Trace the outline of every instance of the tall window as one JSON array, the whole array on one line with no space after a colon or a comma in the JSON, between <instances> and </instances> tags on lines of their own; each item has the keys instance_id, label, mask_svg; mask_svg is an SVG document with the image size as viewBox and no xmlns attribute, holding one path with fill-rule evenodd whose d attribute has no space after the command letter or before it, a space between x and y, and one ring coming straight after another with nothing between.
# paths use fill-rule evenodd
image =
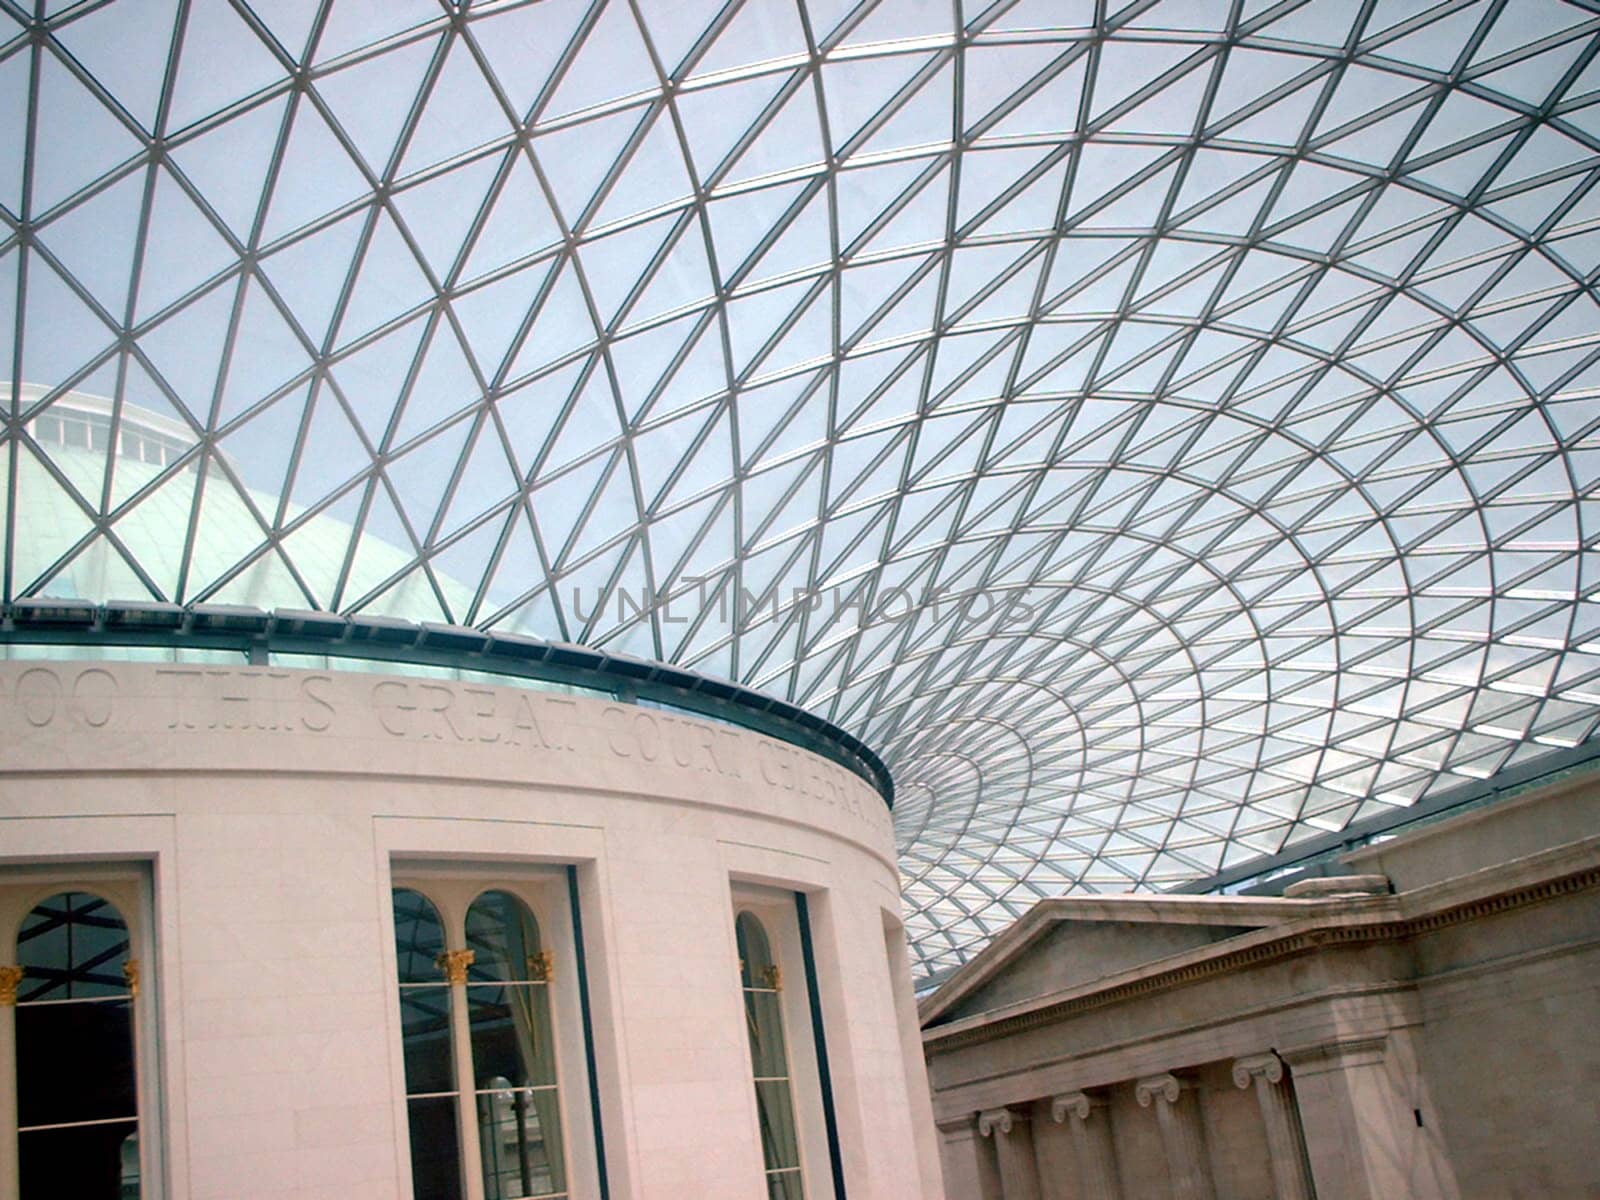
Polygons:
<instances>
[{"instance_id":1,"label":"tall window","mask_svg":"<svg viewBox=\"0 0 1600 1200\"><path fill-rule=\"evenodd\" d=\"M21 922L6 994L14 995L16 1103L19 1200L43 1200L69 1196L77 1200L137 1200L141 1187L133 1009L138 977L126 922L111 902L90 893L73 891L55 894L32 908Z\"/></svg>"},{"instance_id":2,"label":"tall window","mask_svg":"<svg viewBox=\"0 0 1600 1200\"><path fill-rule=\"evenodd\" d=\"M459 1094L452 1041L451 1000L443 926L436 908L424 895L409 889L395 889L393 896L405 1078L415 1200L458 1200L461 1195L461 1167L457 1131Z\"/></svg>"},{"instance_id":3,"label":"tall window","mask_svg":"<svg viewBox=\"0 0 1600 1200\"><path fill-rule=\"evenodd\" d=\"M772 952L771 942L761 922L750 912L740 912L736 919L736 934L764 1162L768 1200L803 1200L804 1190L788 1054L784 1032L781 1000L782 974Z\"/></svg>"},{"instance_id":4,"label":"tall window","mask_svg":"<svg viewBox=\"0 0 1600 1200\"><path fill-rule=\"evenodd\" d=\"M480 1195L486 1200L566 1200L568 1188L551 983L552 958L529 905L507 890L489 890L471 900L459 925L448 923L430 899L412 888L397 888L393 895L415 1200L457 1200L464 1195ZM468 1176L482 1188L466 1188Z\"/></svg>"},{"instance_id":5,"label":"tall window","mask_svg":"<svg viewBox=\"0 0 1600 1200\"><path fill-rule=\"evenodd\" d=\"M538 927L528 907L507 892L490 891L477 898L466 917L466 944L473 957L468 970L467 998L485 1200L566 1196L554 1043L549 996L550 958L541 945Z\"/></svg>"}]
</instances>

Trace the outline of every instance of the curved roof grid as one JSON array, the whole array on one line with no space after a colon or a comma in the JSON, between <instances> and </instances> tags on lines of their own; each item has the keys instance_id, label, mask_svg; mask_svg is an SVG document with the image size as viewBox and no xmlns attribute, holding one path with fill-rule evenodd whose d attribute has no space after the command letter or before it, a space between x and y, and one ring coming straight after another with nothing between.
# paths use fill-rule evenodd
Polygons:
<instances>
[{"instance_id":1,"label":"curved roof grid","mask_svg":"<svg viewBox=\"0 0 1600 1200\"><path fill-rule=\"evenodd\" d=\"M127 599L227 603L267 578L305 607L519 631L679 664L776 693L861 735L892 765L910 933L923 973L955 966L1040 895L1170 886L1589 737L1600 713L1595 607L1600 245L1600 17L1587 1L1508 0L627 0L116 3L0 0L0 293L7 297L4 599L56 594L84 555L105 554ZM172 461L83 472L33 431L69 391L111 396L109 438L131 404L189 431ZM215 536L245 510L249 537Z\"/></svg>"}]
</instances>

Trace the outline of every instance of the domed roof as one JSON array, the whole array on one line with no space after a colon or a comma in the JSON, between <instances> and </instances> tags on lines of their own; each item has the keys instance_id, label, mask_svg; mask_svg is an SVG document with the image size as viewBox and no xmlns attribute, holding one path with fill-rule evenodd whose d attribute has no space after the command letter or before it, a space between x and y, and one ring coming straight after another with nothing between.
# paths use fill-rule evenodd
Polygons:
<instances>
[{"instance_id":1,"label":"domed roof","mask_svg":"<svg viewBox=\"0 0 1600 1200\"><path fill-rule=\"evenodd\" d=\"M954 966L1041 895L1175 885L1589 738L1600 712L1596 626L1600 220L1600 19L1586 4L1308 0L557 0L43 4L31 22L0 6L0 353L14 398L4 429L4 595L272 603L523 631L681 664L777 693L861 735L893 768L909 925L922 973ZM77 410L87 441L51 439Z\"/></svg>"}]
</instances>

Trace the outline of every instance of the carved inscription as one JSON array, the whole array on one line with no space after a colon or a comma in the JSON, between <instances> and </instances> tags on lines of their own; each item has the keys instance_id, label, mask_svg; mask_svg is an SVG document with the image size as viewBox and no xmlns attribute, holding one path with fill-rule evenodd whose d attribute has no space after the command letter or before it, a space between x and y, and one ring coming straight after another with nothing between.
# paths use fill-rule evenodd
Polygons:
<instances>
[{"instance_id":1,"label":"carved inscription","mask_svg":"<svg viewBox=\"0 0 1600 1200\"><path fill-rule=\"evenodd\" d=\"M789 744L710 721L630 704L595 704L538 691L477 686L463 682L391 678L336 677L329 673L269 669L171 665L138 675L121 674L96 665L42 664L0 674L5 725L19 732L45 729L190 732L320 735L503 747L520 753L607 756L681 776L712 777L762 784L770 791L823 804L836 815L888 834L888 813L864 785L843 767Z\"/></svg>"},{"instance_id":2,"label":"carved inscription","mask_svg":"<svg viewBox=\"0 0 1600 1200\"><path fill-rule=\"evenodd\" d=\"M565 698L510 690L393 680L385 680L372 685L372 701L380 725L391 736L432 741L489 744L567 751L576 750L571 719L576 702Z\"/></svg>"},{"instance_id":3,"label":"carved inscription","mask_svg":"<svg viewBox=\"0 0 1600 1200\"><path fill-rule=\"evenodd\" d=\"M831 807L860 819L869 819L861 803L860 790L853 776L837 765L782 742L764 741L758 744L757 755L761 777L764 782L785 791L821 800Z\"/></svg>"},{"instance_id":4,"label":"carved inscription","mask_svg":"<svg viewBox=\"0 0 1600 1200\"><path fill-rule=\"evenodd\" d=\"M667 714L618 705L607 705L602 713L606 747L618 758L639 760L649 764L671 764L677 767L739 779L745 778L738 763L741 738L734 730Z\"/></svg>"},{"instance_id":5,"label":"carved inscription","mask_svg":"<svg viewBox=\"0 0 1600 1200\"><path fill-rule=\"evenodd\" d=\"M14 701L24 721L33 728L43 728L60 721L91 728L102 728L111 720L115 707L118 688L116 679L110 672L100 668L59 669L43 666L26 669L16 679Z\"/></svg>"},{"instance_id":6,"label":"carved inscription","mask_svg":"<svg viewBox=\"0 0 1600 1200\"><path fill-rule=\"evenodd\" d=\"M160 668L156 674L172 683L172 708L165 728L273 732L305 731L319 733L330 729L337 713L330 697L332 681L329 675L265 670L242 671L200 668Z\"/></svg>"}]
</instances>

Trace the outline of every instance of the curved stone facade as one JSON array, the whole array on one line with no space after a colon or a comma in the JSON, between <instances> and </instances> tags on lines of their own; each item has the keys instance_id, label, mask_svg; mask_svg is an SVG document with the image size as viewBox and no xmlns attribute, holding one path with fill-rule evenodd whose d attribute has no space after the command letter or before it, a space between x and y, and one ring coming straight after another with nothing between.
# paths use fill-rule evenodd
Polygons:
<instances>
[{"instance_id":1,"label":"curved stone facade","mask_svg":"<svg viewBox=\"0 0 1600 1200\"><path fill-rule=\"evenodd\" d=\"M770 923L779 962L806 1198L939 1196L930 1112L905 961L889 810L858 776L814 754L755 732L668 711L569 694L416 676L181 663L50 661L0 663L0 908L7 884L140 896L127 918L147 983L136 1003L145 1197L408 1195L412 1184L391 888L417 887L447 910L489 887L516 890L536 915L549 945L570 1196L739 1198L762 1193L763 1156L741 998L733 914L748 906ZM15 916L0 932L0 961L11 953Z\"/></svg>"}]
</instances>

